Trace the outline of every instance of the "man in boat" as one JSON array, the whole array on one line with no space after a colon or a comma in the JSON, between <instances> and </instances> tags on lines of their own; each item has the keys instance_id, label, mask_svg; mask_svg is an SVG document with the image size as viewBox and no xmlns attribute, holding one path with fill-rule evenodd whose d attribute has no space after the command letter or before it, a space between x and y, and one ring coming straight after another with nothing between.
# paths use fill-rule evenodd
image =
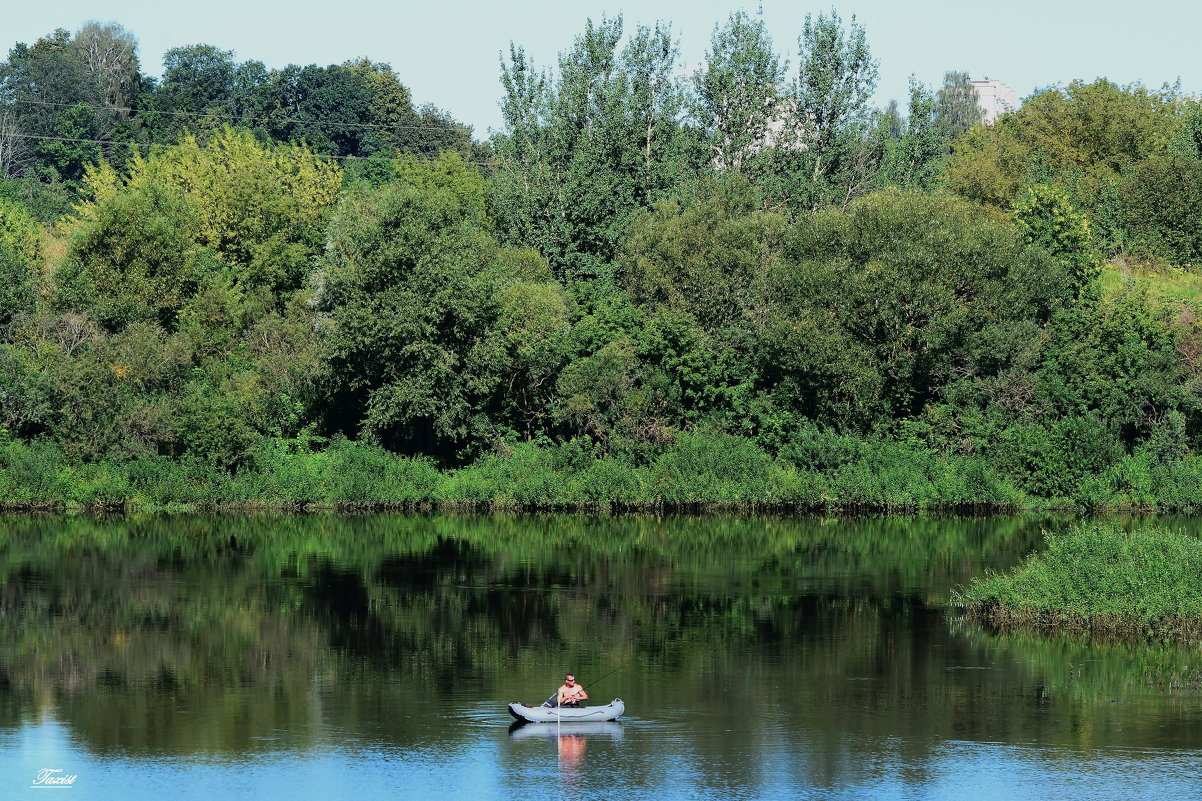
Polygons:
<instances>
[{"instance_id":1,"label":"man in boat","mask_svg":"<svg viewBox=\"0 0 1202 801\"><path fill-rule=\"evenodd\" d=\"M589 696L582 686L578 685L573 674L569 673L564 676L564 684L558 689L556 698L559 706L564 707L579 707L581 701L587 700Z\"/></svg>"}]
</instances>

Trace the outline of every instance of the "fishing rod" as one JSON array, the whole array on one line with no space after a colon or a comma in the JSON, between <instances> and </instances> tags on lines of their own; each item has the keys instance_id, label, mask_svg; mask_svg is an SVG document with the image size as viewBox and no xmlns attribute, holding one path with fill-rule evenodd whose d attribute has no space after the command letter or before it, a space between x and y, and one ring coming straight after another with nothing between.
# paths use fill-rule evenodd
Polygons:
<instances>
[{"instance_id":1,"label":"fishing rod","mask_svg":"<svg viewBox=\"0 0 1202 801\"><path fill-rule=\"evenodd\" d=\"M581 685L582 689L586 689L594 686L610 676L614 673L628 666L639 658L635 657L610 671L601 677L586 685ZM555 691L541 706L556 706L555 702L559 691Z\"/></svg>"},{"instance_id":2,"label":"fishing rod","mask_svg":"<svg viewBox=\"0 0 1202 801\"><path fill-rule=\"evenodd\" d=\"M634 659L630 660L614 669L610 671L600 678L595 680L587 685L581 685L585 689L594 686L599 683L612 674L628 666L638 659L636 656Z\"/></svg>"}]
</instances>

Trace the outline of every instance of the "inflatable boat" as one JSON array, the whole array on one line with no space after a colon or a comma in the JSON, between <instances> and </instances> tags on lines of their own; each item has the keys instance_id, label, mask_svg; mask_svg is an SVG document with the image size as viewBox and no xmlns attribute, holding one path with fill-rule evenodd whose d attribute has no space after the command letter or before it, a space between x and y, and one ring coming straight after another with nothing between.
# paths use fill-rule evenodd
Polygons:
<instances>
[{"instance_id":1,"label":"inflatable boat","mask_svg":"<svg viewBox=\"0 0 1202 801\"><path fill-rule=\"evenodd\" d=\"M509 704L509 711L514 718L528 722L553 723L612 721L624 713L625 707L622 699L615 699L607 705L582 707L533 706L517 702Z\"/></svg>"}]
</instances>

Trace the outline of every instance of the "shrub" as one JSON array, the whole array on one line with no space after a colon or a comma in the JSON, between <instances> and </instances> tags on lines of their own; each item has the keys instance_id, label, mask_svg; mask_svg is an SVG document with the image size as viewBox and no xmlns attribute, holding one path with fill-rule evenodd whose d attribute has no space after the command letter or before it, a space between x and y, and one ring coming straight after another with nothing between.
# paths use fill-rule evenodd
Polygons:
<instances>
[{"instance_id":1,"label":"shrub","mask_svg":"<svg viewBox=\"0 0 1202 801\"><path fill-rule=\"evenodd\" d=\"M1008 574L992 573L953 593L953 603L967 610L969 614L997 625L1078 628L1111 633L1143 633L1176 638L1202 636L1202 543L1194 536L1158 528L1142 528L1128 533L1112 525L1089 523L1062 534L1047 534L1047 548L1031 556Z\"/></svg>"}]
</instances>

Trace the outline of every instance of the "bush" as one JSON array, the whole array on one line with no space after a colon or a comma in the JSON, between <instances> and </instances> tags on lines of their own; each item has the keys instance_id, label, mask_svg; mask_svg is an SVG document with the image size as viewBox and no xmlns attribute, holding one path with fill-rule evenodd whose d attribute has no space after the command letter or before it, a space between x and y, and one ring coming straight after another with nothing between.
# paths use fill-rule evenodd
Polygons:
<instances>
[{"instance_id":1,"label":"bush","mask_svg":"<svg viewBox=\"0 0 1202 801\"><path fill-rule=\"evenodd\" d=\"M1076 499L1084 481L1090 477L1105 473L1123 457L1122 444L1106 422L1095 417L1067 417L1044 425L1036 423L1015 423L1002 432L996 460L1011 478L1032 495L1050 499Z\"/></svg>"},{"instance_id":2,"label":"bush","mask_svg":"<svg viewBox=\"0 0 1202 801\"><path fill-rule=\"evenodd\" d=\"M674 503L748 504L762 502L771 503L778 499L772 495L771 477L772 459L750 440L724 434L686 433L680 435L672 446L644 470L652 500Z\"/></svg>"},{"instance_id":3,"label":"bush","mask_svg":"<svg viewBox=\"0 0 1202 801\"><path fill-rule=\"evenodd\" d=\"M1166 259L1179 266L1193 264L1202 259L1202 161L1195 157L1180 155L1158 155L1145 160L1125 174L1120 182L1117 194L1119 200L1118 217L1130 248L1139 254Z\"/></svg>"}]
</instances>

